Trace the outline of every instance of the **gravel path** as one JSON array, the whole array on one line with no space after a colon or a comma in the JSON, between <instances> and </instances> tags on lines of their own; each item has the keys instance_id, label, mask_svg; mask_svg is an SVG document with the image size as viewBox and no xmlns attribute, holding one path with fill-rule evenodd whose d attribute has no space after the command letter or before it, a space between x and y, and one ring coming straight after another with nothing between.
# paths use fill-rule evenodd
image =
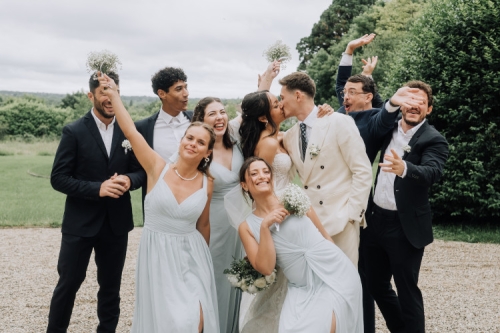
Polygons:
<instances>
[{"instance_id":1,"label":"gravel path","mask_svg":"<svg viewBox=\"0 0 500 333\"><path fill-rule=\"evenodd\" d=\"M436 241L426 248L421 272L420 284L424 297L428 332L500 332L500 245L476 244ZM38 228L28 229L0 229L0 332L5 333L45 332L50 298L58 277L56 269L57 258L60 245L60 229ZM95 264L92 259L87 272L87 278L77 295L69 332L94 332L97 325L96 308L96 294L98 289ZM117 332L129 332L133 315L135 258L142 228L136 228L130 235L129 248L123 276L122 287L121 316ZM377 332L388 332L382 317L378 313L377 322Z\"/></svg>"}]
</instances>

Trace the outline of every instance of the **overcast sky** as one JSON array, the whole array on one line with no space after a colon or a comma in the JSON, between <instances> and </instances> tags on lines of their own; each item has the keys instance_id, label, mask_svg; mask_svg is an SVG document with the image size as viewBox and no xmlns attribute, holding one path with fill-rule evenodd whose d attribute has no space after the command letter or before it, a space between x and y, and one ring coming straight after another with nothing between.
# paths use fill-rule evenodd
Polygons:
<instances>
[{"instance_id":1,"label":"overcast sky","mask_svg":"<svg viewBox=\"0 0 500 333\"><path fill-rule=\"evenodd\" d=\"M243 97L247 93L256 90L257 74L263 72L267 64L262 54L265 49L276 41L281 40L291 48L293 59L281 73L281 77L295 70L298 64L298 54L294 48L301 38L309 35L314 24L333 0L254 0L250 1L224 0L199 1L187 0L172 1L166 0L121 1L109 0L90 1L58 0L31 1L21 0L1 0L0 7L0 90L59 93L69 93L82 89L88 90L87 81L89 76L85 66L88 53L105 49L117 54L122 62L121 79L121 90L123 95L144 95L153 96L150 79L155 72L164 67L170 66L183 68L188 77L190 97L217 96L223 98ZM279 86L276 82L271 89L274 93L279 92Z\"/></svg>"}]
</instances>

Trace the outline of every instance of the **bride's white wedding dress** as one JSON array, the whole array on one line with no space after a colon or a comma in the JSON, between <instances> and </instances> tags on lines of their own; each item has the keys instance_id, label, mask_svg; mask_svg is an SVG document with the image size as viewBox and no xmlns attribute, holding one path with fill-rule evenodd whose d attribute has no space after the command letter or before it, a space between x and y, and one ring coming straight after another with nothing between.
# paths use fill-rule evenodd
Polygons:
<instances>
[{"instance_id":1,"label":"bride's white wedding dress","mask_svg":"<svg viewBox=\"0 0 500 333\"><path fill-rule=\"evenodd\" d=\"M337 322L336 333L363 333L361 284L356 268L340 249L322 236L307 217L290 216L280 227L279 231L272 230L272 236L276 248L278 269L277 282L267 290L257 294L251 304L243 321L241 333L314 332L330 332L332 313L335 313ZM275 191L279 194L290 183L292 163L288 154L280 153L275 156L273 164L273 174L275 181ZM261 219L252 214L246 220L258 243Z\"/></svg>"}]
</instances>

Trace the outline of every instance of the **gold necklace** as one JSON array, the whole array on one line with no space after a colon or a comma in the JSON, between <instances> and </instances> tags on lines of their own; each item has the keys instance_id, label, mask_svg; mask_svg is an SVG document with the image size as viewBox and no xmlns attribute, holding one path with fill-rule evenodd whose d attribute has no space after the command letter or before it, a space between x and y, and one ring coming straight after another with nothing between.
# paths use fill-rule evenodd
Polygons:
<instances>
[{"instance_id":1,"label":"gold necklace","mask_svg":"<svg viewBox=\"0 0 500 333\"><path fill-rule=\"evenodd\" d=\"M185 181L191 181L193 180L198 176L199 172L196 173L194 177L190 178L186 178L180 175L178 171L177 172L177 168L175 165L174 170L178 177Z\"/></svg>"}]
</instances>

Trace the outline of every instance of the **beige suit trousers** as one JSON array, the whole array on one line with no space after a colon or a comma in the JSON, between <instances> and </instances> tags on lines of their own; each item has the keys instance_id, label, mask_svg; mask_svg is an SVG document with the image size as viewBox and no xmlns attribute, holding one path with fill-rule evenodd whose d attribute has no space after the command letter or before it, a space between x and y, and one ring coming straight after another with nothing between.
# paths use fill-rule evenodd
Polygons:
<instances>
[{"instance_id":1,"label":"beige suit trousers","mask_svg":"<svg viewBox=\"0 0 500 333\"><path fill-rule=\"evenodd\" d=\"M358 248L359 250L360 232L360 227L359 222L355 221L357 222L347 224L343 231L333 236L332 237L333 241L347 256L353 263L357 268L358 264L359 255Z\"/></svg>"}]
</instances>

